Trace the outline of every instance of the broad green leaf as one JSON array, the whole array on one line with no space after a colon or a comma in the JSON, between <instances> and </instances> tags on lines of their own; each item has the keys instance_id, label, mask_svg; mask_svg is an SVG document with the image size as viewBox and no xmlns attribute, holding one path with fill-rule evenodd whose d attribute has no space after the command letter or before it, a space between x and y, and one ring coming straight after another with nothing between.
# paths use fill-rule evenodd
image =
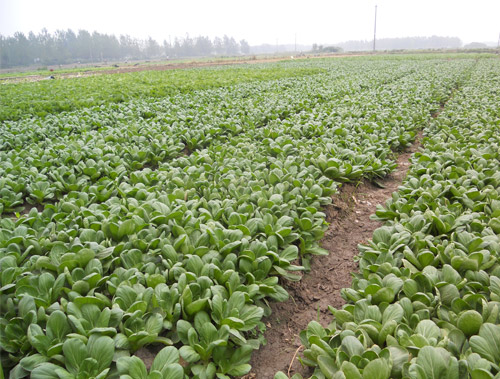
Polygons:
<instances>
[{"instance_id":1,"label":"broad green leaf","mask_svg":"<svg viewBox=\"0 0 500 379\"><path fill-rule=\"evenodd\" d=\"M363 379L389 379L391 372L391 367L386 359L379 358L369 362L363 369Z\"/></svg>"},{"instance_id":2,"label":"broad green leaf","mask_svg":"<svg viewBox=\"0 0 500 379\"><path fill-rule=\"evenodd\" d=\"M194 348L188 345L183 345L179 350L180 356L187 362L192 363L196 362L200 360L200 356L194 349Z\"/></svg>"},{"instance_id":3,"label":"broad green leaf","mask_svg":"<svg viewBox=\"0 0 500 379\"><path fill-rule=\"evenodd\" d=\"M322 373L324 374L326 378L332 378L334 374L338 371L338 368L336 364L334 359L332 357L324 355L320 355L319 357L318 355L317 361Z\"/></svg>"},{"instance_id":4,"label":"broad green leaf","mask_svg":"<svg viewBox=\"0 0 500 379\"><path fill-rule=\"evenodd\" d=\"M124 236L129 236L135 232L135 228L136 226L134 220L130 219L121 223L119 227L117 235L119 240L123 239Z\"/></svg>"},{"instance_id":5,"label":"broad green leaf","mask_svg":"<svg viewBox=\"0 0 500 379\"><path fill-rule=\"evenodd\" d=\"M402 376L404 365L410 361L410 354L404 348L397 346L388 346L387 350L389 350L392 362L391 377L397 378Z\"/></svg>"},{"instance_id":6,"label":"broad green leaf","mask_svg":"<svg viewBox=\"0 0 500 379\"><path fill-rule=\"evenodd\" d=\"M62 342L67 334L71 332L71 328L70 327L66 315L62 312L56 309L49 317L47 323L47 335L51 340L56 339L61 342Z\"/></svg>"},{"instance_id":7,"label":"broad green leaf","mask_svg":"<svg viewBox=\"0 0 500 379\"><path fill-rule=\"evenodd\" d=\"M19 363L22 368L28 371L32 371L35 367L49 360L48 357L46 357L40 354L35 354L28 356L21 359Z\"/></svg>"},{"instance_id":8,"label":"broad green leaf","mask_svg":"<svg viewBox=\"0 0 500 379\"><path fill-rule=\"evenodd\" d=\"M457 298L460 298L460 294L457 288L454 284L447 284L442 287L439 288L439 290L441 297L442 302L446 305L450 306L453 300Z\"/></svg>"},{"instance_id":9,"label":"broad green leaf","mask_svg":"<svg viewBox=\"0 0 500 379\"><path fill-rule=\"evenodd\" d=\"M159 351L156 356L151 367L152 371L156 370L161 371L166 366L174 363L178 363L180 355L176 348L172 346L168 346Z\"/></svg>"},{"instance_id":10,"label":"broad green leaf","mask_svg":"<svg viewBox=\"0 0 500 379\"><path fill-rule=\"evenodd\" d=\"M471 379L490 379L495 377L488 371L484 369L474 369L471 373Z\"/></svg>"},{"instance_id":11,"label":"broad green leaf","mask_svg":"<svg viewBox=\"0 0 500 379\"><path fill-rule=\"evenodd\" d=\"M59 379L59 376L56 374L56 370L60 369L61 367L51 363L42 363L42 364L36 367L31 373L31 379Z\"/></svg>"},{"instance_id":12,"label":"broad green leaf","mask_svg":"<svg viewBox=\"0 0 500 379\"><path fill-rule=\"evenodd\" d=\"M473 352L478 353L482 357L492 362L500 362L500 326L489 323L485 323L480 327L479 335L475 335L470 338L469 342Z\"/></svg>"},{"instance_id":13,"label":"broad green leaf","mask_svg":"<svg viewBox=\"0 0 500 379\"><path fill-rule=\"evenodd\" d=\"M128 366L128 371L130 376L135 379L147 379L148 375L145 365L142 360L135 356L128 358L129 359Z\"/></svg>"},{"instance_id":14,"label":"broad green leaf","mask_svg":"<svg viewBox=\"0 0 500 379\"><path fill-rule=\"evenodd\" d=\"M404 314L404 311L400 304L395 303L397 304L390 304L384 311L382 317L382 324L385 324L388 320L393 320L399 323L402 319Z\"/></svg>"},{"instance_id":15,"label":"broad green leaf","mask_svg":"<svg viewBox=\"0 0 500 379\"><path fill-rule=\"evenodd\" d=\"M147 333L152 334L158 334L161 332L163 325L163 318L159 313L155 313L150 316L147 320L144 329Z\"/></svg>"},{"instance_id":16,"label":"broad green leaf","mask_svg":"<svg viewBox=\"0 0 500 379\"><path fill-rule=\"evenodd\" d=\"M191 316L192 316L201 311L206 309L209 305L208 298L201 298L203 299L199 299L192 302L186 306L186 313Z\"/></svg>"},{"instance_id":17,"label":"broad green leaf","mask_svg":"<svg viewBox=\"0 0 500 379\"><path fill-rule=\"evenodd\" d=\"M68 371L73 374L78 375L80 365L83 360L87 358L87 349L85 345L81 340L74 338L69 338L64 342L63 347L63 351L65 359L65 365Z\"/></svg>"},{"instance_id":18,"label":"broad green leaf","mask_svg":"<svg viewBox=\"0 0 500 379\"><path fill-rule=\"evenodd\" d=\"M163 379L180 379L184 377L184 371L183 367L179 364L175 363L171 364L170 364L162 371L163 377Z\"/></svg>"},{"instance_id":19,"label":"broad green leaf","mask_svg":"<svg viewBox=\"0 0 500 379\"><path fill-rule=\"evenodd\" d=\"M415 329L415 333L419 334L423 336L428 339L433 338L437 339L441 336L441 332L440 329L433 321L429 320L421 320Z\"/></svg>"},{"instance_id":20,"label":"broad green leaf","mask_svg":"<svg viewBox=\"0 0 500 379\"><path fill-rule=\"evenodd\" d=\"M107 336L99 336L94 334L89 337L87 348L90 357L94 358L98 363L98 373L109 367L112 361L114 353L115 345L113 339Z\"/></svg>"},{"instance_id":21,"label":"broad green leaf","mask_svg":"<svg viewBox=\"0 0 500 379\"><path fill-rule=\"evenodd\" d=\"M274 379L288 379L288 376L284 373L281 371L280 371L275 374Z\"/></svg>"},{"instance_id":22,"label":"broad green leaf","mask_svg":"<svg viewBox=\"0 0 500 379\"><path fill-rule=\"evenodd\" d=\"M344 361L341 366L341 370L344 374L346 378L358 379L362 379L362 376L360 372L356 366L352 363L348 361Z\"/></svg>"},{"instance_id":23,"label":"broad green leaf","mask_svg":"<svg viewBox=\"0 0 500 379\"><path fill-rule=\"evenodd\" d=\"M232 366L230 370L227 373L232 376L237 377L245 375L251 370L251 368L250 364L241 364L233 366Z\"/></svg>"},{"instance_id":24,"label":"broad green leaf","mask_svg":"<svg viewBox=\"0 0 500 379\"><path fill-rule=\"evenodd\" d=\"M426 346L419 350L418 356L416 361L418 365L422 368L425 373L425 377L431 379L437 379L446 378L447 374L449 361L451 357L449 352L448 352L442 348L435 348L430 346ZM449 358L445 360L444 357Z\"/></svg>"},{"instance_id":25,"label":"broad green leaf","mask_svg":"<svg viewBox=\"0 0 500 379\"><path fill-rule=\"evenodd\" d=\"M346 354L350 357L357 355L361 356L363 353L365 349L363 345L356 337L352 336L347 336L342 340L341 347L342 351L346 352Z\"/></svg>"}]
</instances>

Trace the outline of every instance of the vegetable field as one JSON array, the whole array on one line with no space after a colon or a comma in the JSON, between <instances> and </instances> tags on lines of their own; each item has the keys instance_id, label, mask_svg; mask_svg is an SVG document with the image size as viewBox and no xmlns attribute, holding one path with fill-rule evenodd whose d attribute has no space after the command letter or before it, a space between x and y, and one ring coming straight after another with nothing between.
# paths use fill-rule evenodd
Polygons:
<instances>
[{"instance_id":1,"label":"vegetable field","mask_svg":"<svg viewBox=\"0 0 500 379\"><path fill-rule=\"evenodd\" d=\"M324 211L346 183L381 180L396 168L396 154L411 145L419 131L424 130L423 148L412 157L409 174L396 193L376 210L375 218L385 222L368 243L360 246L359 268L350 287L341 291L346 303L342 309L333 309L330 326L312 320L300 336L304 349L300 358L312 378L500 378L500 266L497 261L500 250L500 147L500 63L497 58L440 55L349 58L151 73L124 74L0 85L0 353L4 375L11 378L181 378L233 378L251 373L250 357L263 343L270 302L288 300L287 283L310 274L310 260L328 253L320 244L328 225ZM146 348L157 353L151 366L134 354ZM275 378L288 378L282 371Z\"/></svg>"}]
</instances>

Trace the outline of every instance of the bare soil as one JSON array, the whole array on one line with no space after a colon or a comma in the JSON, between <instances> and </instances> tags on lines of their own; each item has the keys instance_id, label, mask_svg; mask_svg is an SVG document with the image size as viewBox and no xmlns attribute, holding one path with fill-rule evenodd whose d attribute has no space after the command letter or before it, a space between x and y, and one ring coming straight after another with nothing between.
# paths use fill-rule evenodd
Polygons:
<instances>
[{"instance_id":1,"label":"bare soil","mask_svg":"<svg viewBox=\"0 0 500 379\"><path fill-rule=\"evenodd\" d=\"M307 367L302 367L298 359L301 348L299 333L306 328L310 321L315 320L326 326L331 322L332 316L328 309L328 304L339 309L345 303L340 294L340 289L351 286L351 273L357 270L357 264L353 259L358 253L358 244L367 242L371 237L375 229L381 226L381 223L370 219L378 204L383 204L399 186L405 177L410 166L409 157L421 147L422 134L420 133L412 146L398 156L396 170L383 180L378 181L384 188L365 181L357 185L347 184L341 187L339 194L333 197L333 204L326 208L327 220L330 224L321 243L322 247L330 251L328 256L314 257L311 263L311 272L304 275L300 282L288 282L283 285L290 295L289 301L271 304L272 314L265 322L267 326L265 337L268 343L253 354L251 362L252 370L244 379L272 379L277 371L283 371L290 376L297 372L307 377L312 374Z\"/></svg>"},{"instance_id":2,"label":"bare soil","mask_svg":"<svg viewBox=\"0 0 500 379\"><path fill-rule=\"evenodd\" d=\"M145 347L143 347L137 351L136 351L134 355L141 359L145 364L148 370L150 369L156 356L156 355L166 346L157 344L152 344L154 345L149 345Z\"/></svg>"}]
</instances>

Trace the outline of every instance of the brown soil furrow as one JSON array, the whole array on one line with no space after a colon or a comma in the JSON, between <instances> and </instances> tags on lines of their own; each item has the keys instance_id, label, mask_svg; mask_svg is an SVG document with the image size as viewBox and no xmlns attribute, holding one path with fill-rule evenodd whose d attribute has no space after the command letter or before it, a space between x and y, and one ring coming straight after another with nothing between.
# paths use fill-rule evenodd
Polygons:
<instances>
[{"instance_id":1,"label":"brown soil furrow","mask_svg":"<svg viewBox=\"0 0 500 379\"><path fill-rule=\"evenodd\" d=\"M358 244L368 241L372 237L373 231L382 224L370 219L378 204L383 204L402 182L410 166L409 157L421 147L422 133L420 133L412 146L398 156L396 170L383 180L379 181L384 188L365 182L356 186L351 184L342 186L340 193L333 198L333 204L324 209L330 225L321 243L323 247L331 253L327 256L315 257L311 263L311 272L304 275L300 282L284 284L290 295L289 301L281 303L272 303L272 315L266 320L267 330L265 334L267 344L253 354L251 362L252 372L244 378L272 379L277 371L282 371L291 375L298 372L304 375L311 375L308 369L301 366L296 354L300 346L299 333L306 328L308 323L314 319L326 327L332 320L331 314L328 310L328 304L339 309L345 302L340 295L340 289L351 286L351 273L358 269L354 258L358 253Z\"/></svg>"}]
</instances>

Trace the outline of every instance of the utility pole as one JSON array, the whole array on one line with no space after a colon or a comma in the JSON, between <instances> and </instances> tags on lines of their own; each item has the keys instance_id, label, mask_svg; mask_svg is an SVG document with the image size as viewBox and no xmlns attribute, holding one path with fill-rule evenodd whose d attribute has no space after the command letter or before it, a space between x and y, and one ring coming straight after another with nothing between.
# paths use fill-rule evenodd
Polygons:
<instances>
[{"instance_id":1,"label":"utility pole","mask_svg":"<svg viewBox=\"0 0 500 379\"><path fill-rule=\"evenodd\" d=\"M377 18L377 5L375 5L375 16L374 27L374 31L373 48L373 52L375 52L376 48L376 34Z\"/></svg>"},{"instance_id":2,"label":"utility pole","mask_svg":"<svg viewBox=\"0 0 500 379\"><path fill-rule=\"evenodd\" d=\"M295 54L297 51L297 36L295 32Z\"/></svg>"}]
</instances>

